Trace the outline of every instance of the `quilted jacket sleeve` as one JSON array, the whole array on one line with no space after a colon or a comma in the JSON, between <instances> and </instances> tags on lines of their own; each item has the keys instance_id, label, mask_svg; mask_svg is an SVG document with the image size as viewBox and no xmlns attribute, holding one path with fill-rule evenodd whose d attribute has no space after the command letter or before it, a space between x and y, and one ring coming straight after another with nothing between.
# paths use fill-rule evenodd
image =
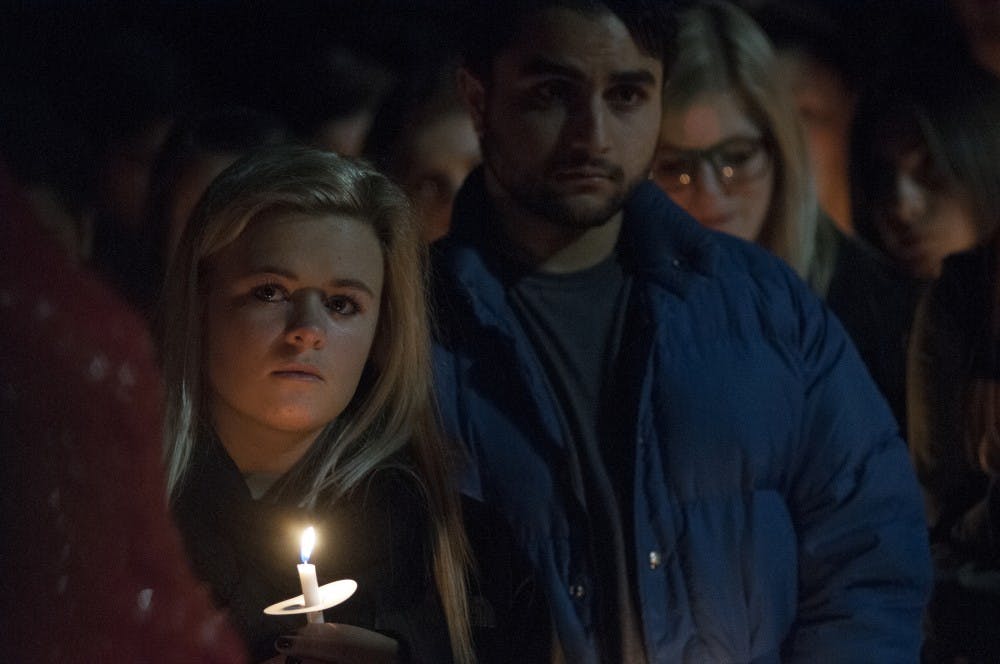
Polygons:
<instances>
[{"instance_id":1,"label":"quilted jacket sleeve","mask_svg":"<svg viewBox=\"0 0 1000 664\"><path fill-rule=\"evenodd\" d=\"M783 648L785 662L917 662L921 639L920 622L931 579L927 529L921 497L907 451L884 399L874 385L838 320L813 298L802 292L798 297L800 346L806 395L801 444L793 468L789 500L799 539L799 604L796 623Z\"/></svg>"}]
</instances>

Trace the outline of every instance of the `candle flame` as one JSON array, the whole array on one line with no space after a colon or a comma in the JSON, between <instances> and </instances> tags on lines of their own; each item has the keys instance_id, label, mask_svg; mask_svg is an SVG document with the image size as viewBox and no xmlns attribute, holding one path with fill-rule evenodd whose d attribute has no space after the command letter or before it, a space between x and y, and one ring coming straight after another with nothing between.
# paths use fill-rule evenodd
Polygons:
<instances>
[{"instance_id":1,"label":"candle flame","mask_svg":"<svg viewBox=\"0 0 1000 664\"><path fill-rule=\"evenodd\" d=\"M315 534L315 530L311 525L303 531L301 538L300 555L302 563L304 564L308 563L310 557L315 544L316 535Z\"/></svg>"}]
</instances>

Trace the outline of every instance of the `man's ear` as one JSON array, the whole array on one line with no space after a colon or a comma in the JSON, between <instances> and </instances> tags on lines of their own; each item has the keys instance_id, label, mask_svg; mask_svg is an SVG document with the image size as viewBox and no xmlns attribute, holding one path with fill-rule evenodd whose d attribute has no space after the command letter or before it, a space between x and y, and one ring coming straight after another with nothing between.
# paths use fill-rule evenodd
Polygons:
<instances>
[{"instance_id":1,"label":"man's ear","mask_svg":"<svg viewBox=\"0 0 1000 664\"><path fill-rule=\"evenodd\" d=\"M457 72L457 83L458 91L471 117L477 135L482 138L484 131L484 122L486 103L486 91L483 82L470 70L466 67L460 67Z\"/></svg>"}]
</instances>

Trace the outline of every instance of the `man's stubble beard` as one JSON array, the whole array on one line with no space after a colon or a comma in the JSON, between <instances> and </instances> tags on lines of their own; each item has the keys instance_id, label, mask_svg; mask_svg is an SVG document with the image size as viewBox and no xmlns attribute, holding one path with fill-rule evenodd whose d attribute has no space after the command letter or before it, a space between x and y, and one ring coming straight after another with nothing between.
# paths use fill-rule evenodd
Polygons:
<instances>
[{"instance_id":1,"label":"man's stubble beard","mask_svg":"<svg viewBox=\"0 0 1000 664\"><path fill-rule=\"evenodd\" d=\"M523 178L502 179L502 174L491 165L494 161L491 134L487 131L481 142L484 167L490 171L496 181L515 204L526 211L556 226L577 230L585 230L601 226L608 222L619 212L635 190L648 176L648 166L644 173L627 182L620 166L614 166L609 169L612 182L616 185L614 192L602 206L586 210L579 210L565 201L564 196L544 180L527 181ZM546 165L543 171L543 178L552 170L551 165Z\"/></svg>"}]
</instances>

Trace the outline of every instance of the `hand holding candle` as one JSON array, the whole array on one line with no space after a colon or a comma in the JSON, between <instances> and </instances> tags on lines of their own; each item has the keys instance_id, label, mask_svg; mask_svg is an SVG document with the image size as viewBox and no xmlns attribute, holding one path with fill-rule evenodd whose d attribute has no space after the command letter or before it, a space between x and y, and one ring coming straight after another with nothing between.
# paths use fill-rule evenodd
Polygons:
<instances>
[{"instance_id":1,"label":"hand holding candle","mask_svg":"<svg viewBox=\"0 0 1000 664\"><path fill-rule=\"evenodd\" d=\"M323 610L337 605L345 601L353 595L357 588L357 583L350 579L342 579L319 587L315 566L308 563L314 546L316 537L314 528L310 526L302 533L300 549L301 564L297 565L301 587L303 592L301 597L293 597L264 608L264 614L275 615L287 615L307 613L308 623L324 623Z\"/></svg>"},{"instance_id":2,"label":"hand holding candle","mask_svg":"<svg viewBox=\"0 0 1000 664\"><path fill-rule=\"evenodd\" d=\"M297 566L303 594L303 606L319 606L322 602L316 573L315 566L308 563L311 554L315 543L315 529L311 525L302 532L300 554L302 563ZM322 610L308 613L308 623L320 623L324 622Z\"/></svg>"}]
</instances>

